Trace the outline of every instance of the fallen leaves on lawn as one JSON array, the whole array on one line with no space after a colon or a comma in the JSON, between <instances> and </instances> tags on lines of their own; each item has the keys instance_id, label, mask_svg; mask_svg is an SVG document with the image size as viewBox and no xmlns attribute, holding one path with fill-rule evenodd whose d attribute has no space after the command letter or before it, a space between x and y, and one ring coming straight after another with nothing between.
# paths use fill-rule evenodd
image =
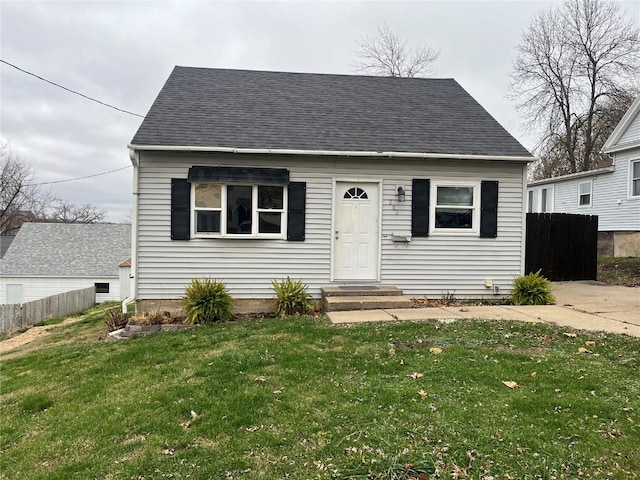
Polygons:
<instances>
[{"instance_id":1,"label":"fallen leaves on lawn","mask_svg":"<svg viewBox=\"0 0 640 480\"><path fill-rule=\"evenodd\" d=\"M417 392L421 399L426 399L428 395L429 394L422 389Z\"/></svg>"},{"instance_id":2,"label":"fallen leaves on lawn","mask_svg":"<svg viewBox=\"0 0 640 480\"><path fill-rule=\"evenodd\" d=\"M586 340L585 345L589 347L594 347L596 346L596 342L594 341L587 341Z\"/></svg>"},{"instance_id":3,"label":"fallen leaves on lawn","mask_svg":"<svg viewBox=\"0 0 640 480\"><path fill-rule=\"evenodd\" d=\"M430 353L437 355L441 353L442 353L442 348L437 347L433 347L429 349Z\"/></svg>"},{"instance_id":4,"label":"fallen leaves on lawn","mask_svg":"<svg viewBox=\"0 0 640 480\"><path fill-rule=\"evenodd\" d=\"M511 389L515 389L519 388L519 385L514 381L502 381L502 383L506 386Z\"/></svg>"},{"instance_id":5,"label":"fallen leaves on lawn","mask_svg":"<svg viewBox=\"0 0 640 480\"><path fill-rule=\"evenodd\" d=\"M581 348L578 348L578 352L581 353L589 354L592 353L591 351L583 347L579 347Z\"/></svg>"},{"instance_id":6,"label":"fallen leaves on lawn","mask_svg":"<svg viewBox=\"0 0 640 480\"><path fill-rule=\"evenodd\" d=\"M563 335L570 338L576 338L578 334L572 333L565 332Z\"/></svg>"},{"instance_id":7,"label":"fallen leaves on lawn","mask_svg":"<svg viewBox=\"0 0 640 480\"><path fill-rule=\"evenodd\" d=\"M422 378L424 375L421 373L415 372L413 373L408 375L409 378L416 379Z\"/></svg>"},{"instance_id":8,"label":"fallen leaves on lawn","mask_svg":"<svg viewBox=\"0 0 640 480\"><path fill-rule=\"evenodd\" d=\"M165 448L167 449L163 449L162 452L163 455L173 455L175 454L175 450L171 448Z\"/></svg>"}]
</instances>

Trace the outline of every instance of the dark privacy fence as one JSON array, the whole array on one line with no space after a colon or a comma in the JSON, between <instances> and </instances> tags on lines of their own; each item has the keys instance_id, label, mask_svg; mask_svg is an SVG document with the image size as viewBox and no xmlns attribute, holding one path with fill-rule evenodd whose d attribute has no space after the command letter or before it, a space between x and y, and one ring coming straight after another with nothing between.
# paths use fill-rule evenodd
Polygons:
<instances>
[{"instance_id":1,"label":"dark privacy fence","mask_svg":"<svg viewBox=\"0 0 640 480\"><path fill-rule=\"evenodd\" d=\"M528 213L526 219L526 239L525 274L542 270L542 275L552 281L597 280L597 252L598 216L555 213L551 214Z\"/></svg>"}]
</instances>

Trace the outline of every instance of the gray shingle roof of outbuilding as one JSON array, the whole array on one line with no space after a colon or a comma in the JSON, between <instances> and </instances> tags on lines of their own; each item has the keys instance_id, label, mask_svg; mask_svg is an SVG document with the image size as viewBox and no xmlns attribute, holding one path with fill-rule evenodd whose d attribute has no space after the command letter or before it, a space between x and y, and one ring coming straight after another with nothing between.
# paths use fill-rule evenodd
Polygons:
<instances>
[{"instance_id":1,"label":"gray shingle roof of outbuilding","mask_svg":"<svg viewBox=\"0 0 640 480\"><path fill-rule=\"evenodd\" d=\"M177 66L172 72L131 142L132 146L176 146L372 152L399 152L443 154L529 157L530 153L453 79L399 78L195 68Z\"/></svg>"},{"instance_id":2,"label":"gray shingle roof of outbuilding","mask_svg":"<svg viewBox=\"0 0 640 480\"><path fill-rule=\"evenodd\" d=\"M21 227L14 241L0 264L0 274L7 276L14 276L100 277L119 276L118 265L131 256L131 225L108 224L25 223Z\"/></svg>"}]
</instances>

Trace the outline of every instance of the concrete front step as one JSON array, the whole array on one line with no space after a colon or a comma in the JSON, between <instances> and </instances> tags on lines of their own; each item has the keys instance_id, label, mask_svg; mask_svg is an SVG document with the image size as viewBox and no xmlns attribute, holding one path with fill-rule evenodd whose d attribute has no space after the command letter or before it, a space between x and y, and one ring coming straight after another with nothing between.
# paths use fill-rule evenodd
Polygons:
<instances>
[{"instance_id":1,"label":"concrete front step","mask_svg":"<svg viewBox=\"0 0 640 480\"><path fill-rule=\"evenodd\" d=\"M325 296L323 299L323 305L324 311L338 311L361 310L386 309L403 308L408 308L412 307L412 301L408 298L402 295L397 295L381 295L345 296Z\"/></svg>"},{"instance_id":2,"label":"concrete front step","mask_svg":"<svg viewBox=\"0 0 640 480\"><path fill-rule=\"evenodd\" d=\"M395 286L383 285L371 285L359 286L344 285L340 286L326 286L321 289L323 298L329 297L346 296L402 296L403 292Z\"/></svg>"}]
</instances>

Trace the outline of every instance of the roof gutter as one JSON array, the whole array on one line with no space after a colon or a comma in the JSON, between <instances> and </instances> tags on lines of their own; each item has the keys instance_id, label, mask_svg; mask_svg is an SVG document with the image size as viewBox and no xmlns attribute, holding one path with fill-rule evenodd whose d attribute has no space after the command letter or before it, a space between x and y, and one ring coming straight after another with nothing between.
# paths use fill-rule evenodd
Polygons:
<instances>
[{"instance_id":1,"label":"roof gutter","mask_svg":"<svg viewBox=\"0 0 640 480\"><path fill-rule=\"evenodd\" d=\"M361 157L402 158L425 159L449 159L472 160L484 160L522 162L531 162L537 159L532 156L502 156L455 154L427 153L402 152L350 151L314 150L280 149L243 148L223 147L179 146L147 145L138 145L128 144L129 148L134 151L161 151L184 152L209 152L238 154L285 155L328 156Z\"/></svg>"}]
</instances>

